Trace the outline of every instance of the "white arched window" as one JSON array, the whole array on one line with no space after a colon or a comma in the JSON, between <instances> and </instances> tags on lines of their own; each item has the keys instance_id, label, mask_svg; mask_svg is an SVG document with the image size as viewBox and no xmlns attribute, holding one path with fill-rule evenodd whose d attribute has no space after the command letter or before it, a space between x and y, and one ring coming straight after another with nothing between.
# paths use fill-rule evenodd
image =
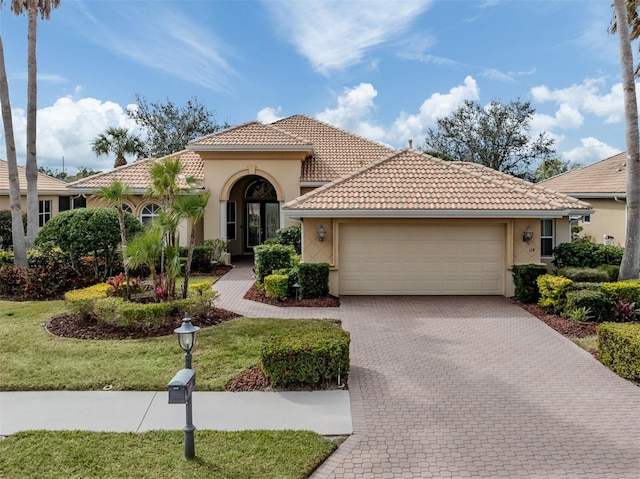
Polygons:
<instances>
[{"instance_id":1,"label":"white arched window","mask_svg":"<svg viewBox=\"0 0 640 479\"><path fill-rule=\"evenodd\" d=\"M153 203L151 203L144 206L141 211L140 216L140 221L146 226L151 224L154 218L158 216L161 209L160 205Z\"/></svg>"}]
</instances>

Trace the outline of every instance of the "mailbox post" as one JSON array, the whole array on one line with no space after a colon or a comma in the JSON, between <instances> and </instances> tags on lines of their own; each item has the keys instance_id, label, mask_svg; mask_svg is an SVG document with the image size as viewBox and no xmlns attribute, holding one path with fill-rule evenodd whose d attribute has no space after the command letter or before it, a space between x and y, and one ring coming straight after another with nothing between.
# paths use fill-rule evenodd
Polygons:
<instances>
[{"instance_id":1,"label":"mailbox post","mask_svg":"<svg viewBox=\"0 0 640 479\"><path fill-rule=\"evenodd\" d=\"M196 334L200 328L192 325L189 315L185 314L181 327L174 330L178 337L180 346L185 351L185 368L180 370L174 377L168 385L169 400L169 404L186 404L186 423L184 429L184 448L185 458L192 459L195 457L195 446L194 435L195 427L192 421L192 409L193 393L196 383L196 374L192 368L192 360L191 352L195 344Z\"/></svg>"}]
</instances>

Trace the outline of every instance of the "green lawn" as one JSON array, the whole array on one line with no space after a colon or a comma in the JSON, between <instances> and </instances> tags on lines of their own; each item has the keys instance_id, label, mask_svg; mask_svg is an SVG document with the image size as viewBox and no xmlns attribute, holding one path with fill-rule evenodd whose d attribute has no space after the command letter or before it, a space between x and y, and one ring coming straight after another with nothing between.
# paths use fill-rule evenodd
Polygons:
<instances>
[{"instance_id":1,"label":"green lawn","mask_svg":"<svg viewBox=\"0 0 640 479\"><path fill-rule=\"evenodd\" d=\"M109 385L115 390L165 390L168 382L177 370L184 366L183 353L174 336L137 340L105 341L83 340L55 337L42 328L47 319L64 311L64 303L60 301L34 302L0 302L0 390L100 390ZM198 391L223 390L225 384L243 370L259 362L260 346L267 337L295 328L315 327L325 320L292 320L239 318L210 328L204 328L199 332L193 356L193 366L198 375Z\"/></svg>"},{"instance_id":2,"label":"green lawn","mask_svg":"<svg viewBox=\"0 0 640 479\"><path fill-rule=\"evenodd\" d=\"M16 434L0 442L0 479L57 479L80 478L84 479L125 478L182 479L193 478L228 479L269 479L306 478L335 448L334 444L315 433L300 431L255 431L233 432L195 431L196 459L188 461L184 459L182 431L155 431L144 433L100 433L73 431L56 432L31 431Z\"/></svg>"}]
</instances>

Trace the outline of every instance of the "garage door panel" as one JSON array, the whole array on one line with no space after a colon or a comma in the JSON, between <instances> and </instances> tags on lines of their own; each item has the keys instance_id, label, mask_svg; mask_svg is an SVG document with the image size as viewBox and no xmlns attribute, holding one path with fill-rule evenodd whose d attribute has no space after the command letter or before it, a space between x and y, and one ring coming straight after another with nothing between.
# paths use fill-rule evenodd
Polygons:
<instances>
[{"instance_id":1,"label":"garage door panel","mask_svg":"<svg viewBox=\"0 0 640 479\"><path fill-rule=\"evenodd\" d=\"M499 225L485 226L450 226L389 224L385 225L347 225L340 226L340 294L369 294L373 295L388 294L439 294L444 295L467 294L503 294L504 260L504 227Z\"/></svg>"}]
</instances>

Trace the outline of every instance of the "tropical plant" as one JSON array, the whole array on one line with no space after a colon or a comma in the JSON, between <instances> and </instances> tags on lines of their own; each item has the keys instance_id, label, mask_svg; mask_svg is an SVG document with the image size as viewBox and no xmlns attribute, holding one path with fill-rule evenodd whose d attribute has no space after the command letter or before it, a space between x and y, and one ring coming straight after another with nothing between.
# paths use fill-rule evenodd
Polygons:
<instances>
[{"instance_id":1,"label":"tropical plant","mask_svg":"<svg viewBox=\"0 0 640 479\"><path fill-rule=\"evenodd\" d=\"M144 145L141 139L136 135L129 132L126 128L116 127L109 127L92 142L92 151L98 156L112 153L116 155L114 166L115 168L128 164L125 155L135 155L140 158L143 155Z\"/></svg>"},{"instance_id":2,"label":"tropical plant","mask_svg":"<svg viewBox=\"0 0 640 479\"><path fill-rule=\"evenodd\" d=\"M493 101L485 108L476 101L466 100L463 105L448 116L437 120L437 127L428 129L425 141L421 149L425 151L435 152L442 158L477 163L505 173L532 180L534 175L530 168L534 161L550 159L554 152L552 146L555 141L545 133L541 133L536 139L530 136L530 124L535 111L530 102L512 101L505 105L498 101Z\"/></svg>"},{"instance_id":3,"label":"tropical plant","mask_svg":"<svg viewBox=\"0 0 640 479\"><path fill-rule=\"evenodd\" d=\"M59 6L61 0L12 0L11 5L12 10L16 15L27 14L28 20L28 48L27 99L26 169L27 191L27 210L28 216L26 245L27 249L33 247L39 227L39 204L37 183L38 175L36 140L37 88L37 63L36 52L38 15L44 20L48 20L52 10ZM17 214L16 216L16 228L18 227Z\"/></svg>"},{"instance_id":4,"label":"tropical plant","mask_svg":"<svg viewBox=\"0 0 640 479\"><path fill-rule=\"evenodd\" d=\"M26 250L25 229L22 223L22 210L19 179L18 177L17 160L8 82L5 64L2 38L0 35L0 102L2 109L2 116L4 128L6 152L8 167L9 191L10 200L11 218L12 225L11 230L14 255L14 266L23 268L27 267L27 257ZM0 0L0 6L3 6L3 0Z\"/></svg>"},{"instance_id":5,"label":"tropical plant","mask_svg":"<svg viewBox=\"0 0 640 479\"><path fill-rule=\"evenodd\" d=\"M128 241L124 249L125 262L128 268L136 268L142 266L146 266L149 268L155 288L160 282L156 266L160 260L162 249L162 239L163 233L161 229L152 226Z\"/></svg>"},{"instance_id":6,"label":"tropical plant","mask_svg":"<svg viewBox=\"0 0 640 479\"><path fill-rule=\"evenodd\" d=\"M638 123L638 115L629 19L628 14L628 7L632 7L632 21L633 33L637 37L639 33L638 28L637 1L614 0L614 13L619 41L620 57L622 72L622 83L625 113L627 157L626 165L626 232L625 249L618 278L622 280L638 278L640 271L640 242L638 242L638 231L640 231L640 129Z\"/></svg>"}]
</instances>

